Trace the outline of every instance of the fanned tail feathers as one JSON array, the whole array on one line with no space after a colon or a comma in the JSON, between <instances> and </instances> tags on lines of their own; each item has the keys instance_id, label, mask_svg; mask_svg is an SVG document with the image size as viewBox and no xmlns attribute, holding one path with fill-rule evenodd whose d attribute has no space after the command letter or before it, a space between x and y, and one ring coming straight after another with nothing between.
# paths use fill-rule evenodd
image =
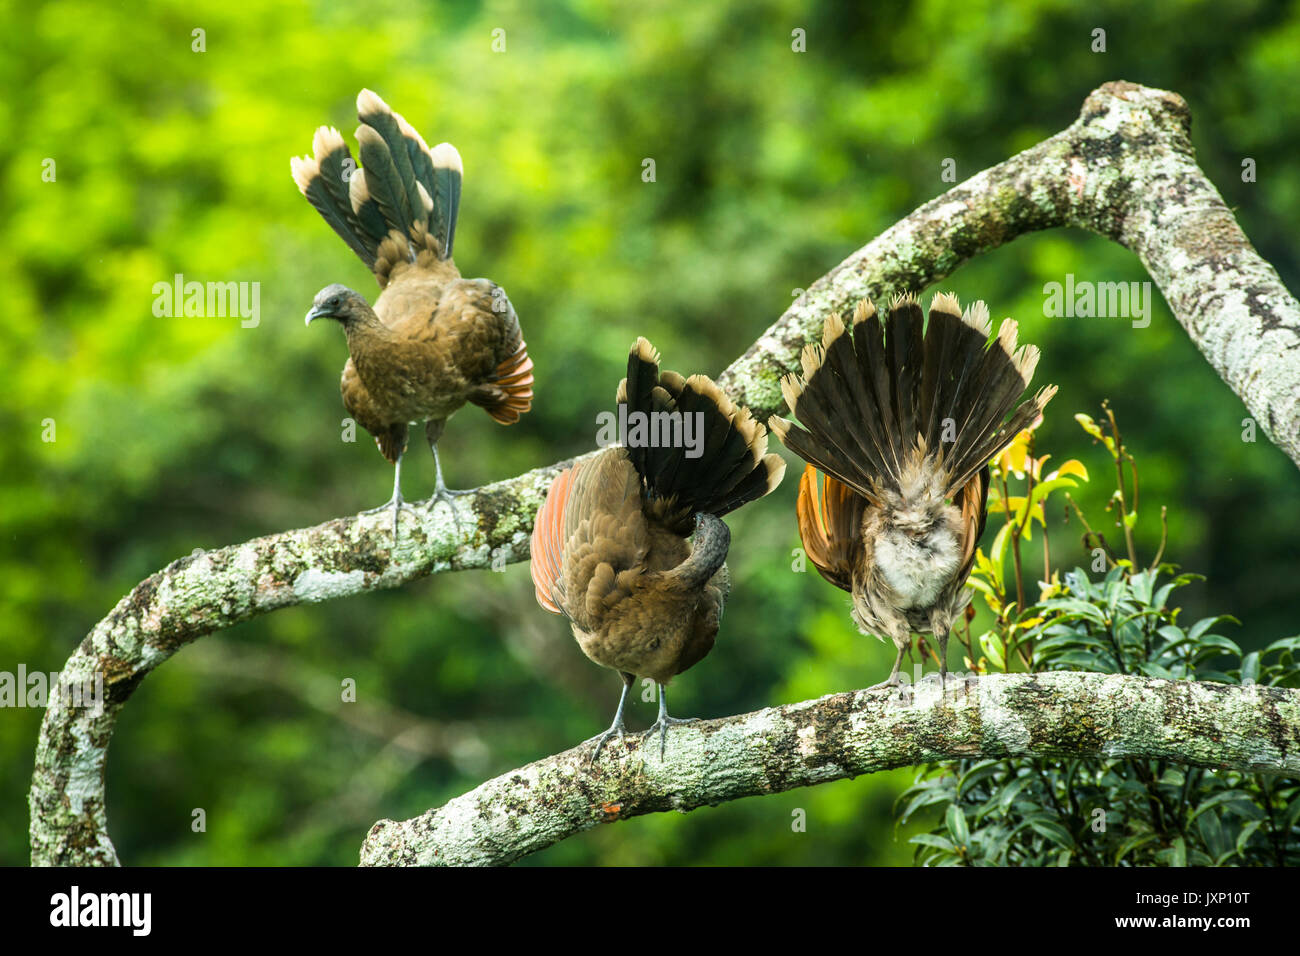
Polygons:
<instances>
[{"instance_id":1,"label":"fanned tail feathers","mask_svg":"<svg viewBox=\"0 0 1300 956\"><path fill-rule=\"evenodd\" d=\"M802 375L790 374L782 380L783 395L799 425L773 415L768 425L791 450L877 505L886 493L903 489L912 470L928 457L943 469L945 486L950 492L959 489L1040 414L1057 389L1050 385L1016 407L1015 403L1029 385L1040 353L1032 344L1017 348L1017 323L1007 318L991 344L988 308L980 301L962 311L955 296L939 293L931 302L928 326L913 295L896 297L883 321L869 301L859 302L849 326L835 313L826 318L821 342L807 345L801 355Z\"/></svg>"},{"instance_id":2,"label":"fanned tail feathers","mask_svg":"<svg viewBox=\"0 0 1300 956\"><path fill-rule=\"evenodd\" d=\"M784 473L785 463L777 454L768 454L766 429L746 408L737 406L708 376L694 375L688 378L659 368L659 354L645 338L639 338L630 350L627 377L619 384L616 399L620 405L626 404L628 416L640 411L646 415L642 441L631 441L635 429L629 427L628 456L641 479L647 510L678 533L690 534L694 513L701 512L719 517L776 489ZM691 457L685 439L687 420L698 456Z\"/></svg>"},{"instance_id":3,"label":"fanned tail feathers","mask_svg":"<svg viewBox=\"0 0 1300 956\"><path fill-rule=\"evenodd\" d=\"M463 170L459 153L447 142L430 149L418 132L371 90L362 90L356 103L361 124L356 132L361 163L360 171L338 129L320 126L313 139L313 157L294 157L291 161L292 176L303 194L347 244L375 273L382 287L386 283L389 270L399 261L414 261L421 252L437 259L448 259L452 254Z\"/></svg>"}]
</instances>

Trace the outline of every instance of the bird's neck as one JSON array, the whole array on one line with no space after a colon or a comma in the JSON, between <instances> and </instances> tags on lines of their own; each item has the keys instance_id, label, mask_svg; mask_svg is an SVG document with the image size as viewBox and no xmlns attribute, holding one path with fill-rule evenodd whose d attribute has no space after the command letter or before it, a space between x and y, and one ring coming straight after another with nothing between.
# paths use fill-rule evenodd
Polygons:
<instances>
[{"instance_id":1,"label":"bird's neck","mask_svg":"<svg viewBox=\"0 0 1300 956\"><path fill-rule=\"evenodd\" d=\"M344 329L350 353L355 357L387 342L392 338L392 331L380 321L375 313L369 306L357 307L344 325Z\"/></svg>"},{"instance_id":2,"label":"bird's neck","mask_svg":"<svg viewBox=\"0 0 1300 956\"><path fill-rule=\"evenodd\" d=\"M676 585L684 589L697 589L703 587L714 575L725 561L729 549L730 533L726 524L720 519L711 515L705 515L695 535L691 554L666 576Z\"/></svg>"}]
</instances>

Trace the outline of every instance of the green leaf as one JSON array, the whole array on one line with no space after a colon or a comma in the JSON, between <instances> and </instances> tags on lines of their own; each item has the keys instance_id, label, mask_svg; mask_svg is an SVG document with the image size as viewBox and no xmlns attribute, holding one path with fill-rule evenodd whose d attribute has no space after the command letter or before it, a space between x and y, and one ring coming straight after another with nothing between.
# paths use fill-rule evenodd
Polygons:
<instances>
[{"instance_id":1,"label":"green leaf","mask_svg":"<svg viewBox=\"0 0 1300 956\"><path fill-rule=\"evenodd\" d=\"M956 793L959 798L965 794L976 785L994 776L1003 769L1002 762L995 760L987 760L976 763L960 777L956 786Z\"/></svg>"},{"instance_id":2,"label":"green leaf","mask_svg":"<svg viewBox=\"0 0 1300 956\"><path fill-rule=\"evenodd\" d=\"M1240 678L1242 684L1253 683L1258 683L1259 677L1260 652L1256 651L1248 654L1243 658L1240 670Z\"/></svg>"},{"instance_id":3,"label":"green leaf","mask_svg":"<svg viewBox=\"0 0 1300 956\"><path fill-rule=\"evenodd\" d=\"M906 822L917 809L936 803L951 800L953 795L949 786L938 786L931 782L927 782L924 789L913 798L904 811L900 818L900 822Z\"/></svg>"},{"instance_id":4,"label":"green leaf","mask_svg":"<svg viewBox=\"0 0 1300 956\"><path fill-rule=\"evenodd\" d=\"M1181 835L1174 838L1172 846L1166 851L1162 851L1162 855L1167 855L1166 857L1170 866L1181 868L1187 866L1187 851L1184 839Z\"/></svg>"},{"instance_id":5,"label":"green leaf","mask_svg":"<svg viewBox=\"0 0 1300 956\"><path fill-rule=\"evenodd\" d=\"M946 815L946 824L949 832L958 848L964 848L970 843L970 834L965 817L960 805L954 803L949 805Z\"/></svg>"},{"instance_id":6,"label":"green leaf","mask_svg":"<svg viewBox=\"0 0 1300 956\"><path fill-rule=\"evenodd\" d=\"M1261 653L1265 656L1283 650L1289 650L1295 652L1300 652L1300 635L1290 637L1277 640L1269 644Z\"/></svg>"},{"instance_id":7,"label":"green leaf","mask_svg":"<svg viewBox=\"0 0 1300 956\"><path fill-rule=\"evenodd\" d=\"M1221 615L1214 617L1204 618L1196 622L1188 631L1189 636L1192 640L1196 640L1210 628L1222 621L1227 621L1235 624L1240 625L1240 621L1230 615Z\"/></svg>"},{"instance_id":8,"label":"green leaf","mask_svg":"<svg viewBox=\"0 0 1300 956\"><path fill-rule=\"evenodd\" d=\"M998 800L999 807L1003 813L1007 812L1015 799L1024 789L1035 781L1035 777L1028 773L1018 778L1005 786Z\"/></svg>"},{"instance_id":9,"label":"green leaf","mask_svg":"<svg viewBox=\"0 0 1300 956\"><path fill-rule=\"evenodd\" d=\"M1198 828L1204 841L1212 856L1217 857L1225 852L1229 851L1230 847L1217 813L1211 811L1200 816L1198 820Z\"/></svg>"},{"instance_id":10,"label":"green leaf","mask_svg":"<svg viewBox=\"0 0 1300 956\"><path fill-rule=\"evenodd\" d=\"M1103 435L1100 428L1091 417L1085 414L1080 413L1073 416L1087 434L1098 440L1103 440Z\"/></svg>"},{"instance_id":11,"label":"green leaf","mask_svg":"<svg viewBox=\"0 0 1300 956\"><path fill-rule=\"evenodd\" d=\"M985 631L978 639L979 645L991 662L1000 670L1006 670L1004 658L1004 645L1002 640L994 631Z\"/></svg>"},{"instance_id":12,"label":"green leaf","mask_svg":"<svg viewBox=\"0 0 1300 956\"><path fill-rule=\"evenodd\" d=\"M914 836L909 839L910 843L918 844L937 848L949 853L955 852L955 848L952 842L946 838L934 834L926 833L922 833Z\"/></svg>"},{"instance_id":13,"label":"green leaf","mask_svg":"<svg viewBox=\"0 0 1300 956\"><path fill-rule=\"evenodd\" d=\"M1128 838L1119 846L1114 859L1114 864L1118 866L1128 854L1156 840L1156 835L1150 832L1135 835Z\"/></svg>"},{"instance_id":14,"label":"green leaf","mask_svg":"<svg viewBox=\"0 0 1300 956\"><path fill-rule=\"evenodd\" d=\"M1300 793L1290 802L1282 820L1282 830L1289 831L1294 828L1300 819Z\"/></svg>"},{"instance_id":15,"label":"green leaf","mask_svg":"<svg viewBox=\"0 0 1300 956\"><path fill-rule=\"evenodd\" d=\"M1007 548L1010 538L1011 525L1006 524L999 529L990 552L990 560L997 570L1000 579L1002 579L1002 569L1004 568Z\"/></svg>"},{"instance_id":16,"label":"green leaf","mask_svg":"<svg viewBox=\"0 0 1300 956\"><path fill-rule=\"evenodd\" d=\"M1087 618L1104 627L1108 627L1108 622L1103 612L1097 606L1085 601L1066 599L1055 599L1045 603L1048 611L1054 615L1054 619L1070 619L1071 616Z\"/></svg>"},{"instance_id":17,"label":"green leaf","mask_svg":"<svg viewBox=\"0 0 1300 956\"><path fill-rule=\"evenodd\" d=\"M1028 823L1036 832L1060 846L1067 848L1073 848L1074 842L1069 832L1060 824L1049 819L1039 818L1031 818Z\"/></svg>"},{"instance_id":18,"label":"green leaf","mask_svg":"<svg viewBox=\"0 0 1300 956\"><path fill-rule=\"evenodd\" d=\"M1244 854L1251 837L1259 827L1263 824L1263 820L1253 820L1244 824L1240 833L1236 841L1236 851L1238 855Z\"/></svg>"},{"instance_id":19,"label":"green leaf","mask_svg":"<svg viewBox=\"0 0 1300 956\"><path fill-rule=\"evenodd\" d=\"M1241 657L1241 650L1239 645L1227 638L1219 635L1206 635L1199 638L1199 640L1193 635L1189 634L1189 639L1198 642L1201 647L1206 648L1219 648L1230 653L1234 656Z\"/></svg>"}]
</instances>

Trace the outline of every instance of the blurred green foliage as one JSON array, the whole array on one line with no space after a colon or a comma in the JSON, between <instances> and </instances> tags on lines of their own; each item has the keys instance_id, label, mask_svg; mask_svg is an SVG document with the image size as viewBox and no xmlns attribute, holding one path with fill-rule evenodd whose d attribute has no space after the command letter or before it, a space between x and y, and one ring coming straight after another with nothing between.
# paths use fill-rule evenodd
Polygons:
<instances>
[{"instance_id":1,"label":"blurred green foliage","mask_svg":"<svg viewBox=\"0 0 1300 956\"><path fill-rule=\"evenodd\" d=\"M1116 78L1177 90L1190 102L1199 157L1261 252L1295 289L1294 223L1300 208L1295 132L1300 126L1300 9L1293 3L1079 4L932 0L906 5L764 2L467 3L156 0L136 5L5 2L0 42L0 216L6 386L0 390L0 670L57 670L83 635L138 581L180 555L356 511L386 498L392 474L367 439L343 443L337 378L346 353L340 337L300 321L316 289L336 280L373 295L365 270L294 189L287 164L323 122L352 133L356 91L373 87L432 141L455 141L467 166L456 259L464 272L500 281L518 309L539 377L534 411L508 430L471 408L452 422L442 445L449 483L465 488L589 449L634 336L647 334L673 369L717 373L785 309L794 294L911 209L945 190L940 163L953 157L960 180L1070 123L1090 89ZM536 608L526 567L437 577L394 592L281 611L190 646L141 685L119 722L107 770L111 833L127 863L351 864L372 821L416 814L516 765L572 745L606 726L619 682L583 658L562 622ZM1209 580L1187 591L1187 614L1225 608L1239 618L1246 650L1293 632L1300 494L1294 466L1264 440L1242 441L1244 407L1208 366L1160 301L1149 329L1101 319L1043 319L1043 284L1070 274L1097 281L1145 281L1136 257L1089 235L1048 233L981 257L942 285L1021 320L1023 337L1043 347L1038 379L1062 386L1038 435L1063 457L1080 457L1088 444L1069 417L1109 397L1143 456L1143 497L1170 504L1169 551ZM853 632L844 597L813 574L792 574L795 481L733 518L734 595L714 654L674 684L674 712L715 717L864 685L889 666L891 651ZM530 863L906 863L924 814L895 833L890 806L913 777L905 770L722 807L601 827L536 856ZM25 799L40 711L0 711L0 863L27 860ZM192 281L259 281L262 320L154 317L152 286L180 272ZM404 475L408 498L432 491L433 464L414 455ZM358 704L338 704L338 682L357 680ZM1065 568L1085 560L1073 536L1058 557ZM1242 157L1257 160L1258 183L1241 182ZM650 724L654 705L638 701L629 718ZM1090 51L1094 28L1107 30L1108 52ZM806 30L807 53L792 52L791 30ZM202 807L208 831L191 832L191 810ZM807 833L792 832L794 809L807 810ZM1144 519L1134 532L1149 543L1160 528ZM645 157L656 159L656 183L641 181Z\"/></svg>"}]
</instances>

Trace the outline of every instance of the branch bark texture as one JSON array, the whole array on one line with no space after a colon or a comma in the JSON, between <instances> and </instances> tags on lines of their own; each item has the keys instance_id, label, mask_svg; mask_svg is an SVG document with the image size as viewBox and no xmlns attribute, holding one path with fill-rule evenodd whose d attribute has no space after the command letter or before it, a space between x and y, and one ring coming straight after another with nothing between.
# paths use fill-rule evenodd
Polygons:
<instances>
[{"instance_id":1,"label":"branch bark texture","mask_svg":"<svg viewBox=\"0 0 1300 956\"><path fill-rule=\"evenodd\" d=\"M1090 94L1077 121L1061 133L971 178L915 211L823 276L717 380L761 419L784 409L778 379L798 365L799 350L809 338L819 338L825 314L895 291L924 289L972 257L1029 232L1057 226L1079 226L1119 242L1139 255L1190 336L1276 444L1300 465L1300 306L1247 241L1217 191L1194 162L1187 105L1175 94L1121 82L1107 84ZM30 794L32 863L108 866L119 862L106 828L104 765L117 714L142 679L186 642L278 608L398 586L423 575L525 560L534 515L562 462L487 487L457 503L462 515L459 529L445 506L404 513L400 540L394 547L389 520L381 515L345 518L183 558L137 585L88 635L69 660L42 724ZM102 674L107 698L102 712L69 706L62 690ZM744 759L744 751L711 756L716 763Z\"/></svg>"},{"instance_id":2,"label":"branch bark texture","mask_svg":"<svg viewBox=\"0 0 1300 956\"><path fill-rule=\"evenodd\" d=\"M497 777L440 807L403 822L381 821L372 828L361 850L362 865L505 865L599 824L666 810L686 811L744 797L774 793L886 769L955 758L1053 757L1164 758L1205 767L1300 774L1300 691L1071 672L974 677L941 697L937 681L921 683L906 697L859 691L673 728L665 759L660 759L658 741L638 734L608 745L597 762L591 764L592 742Z\"/></svg>"}]
</instances>

